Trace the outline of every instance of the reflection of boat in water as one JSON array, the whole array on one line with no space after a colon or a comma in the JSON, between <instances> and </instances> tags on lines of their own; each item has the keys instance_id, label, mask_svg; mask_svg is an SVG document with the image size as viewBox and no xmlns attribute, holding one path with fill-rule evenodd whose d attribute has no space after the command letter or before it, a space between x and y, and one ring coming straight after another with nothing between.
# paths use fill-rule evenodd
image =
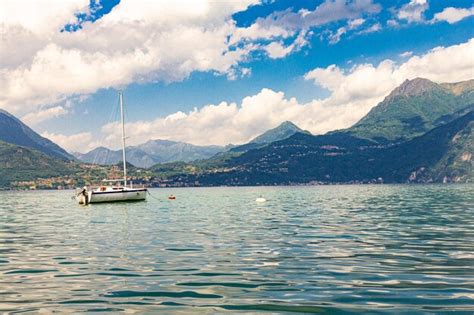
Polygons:
<instances>
[{"instance_id":1,"label":"reflection of boat in water","mask_svg":"<svg viewBox=\"0 0 474 315\"><path fill-rule=\"evenodd\" d=\"M107 180L103 182L115 183L115 185L105 185L93 188L85 187L75 195L76 200L81 204L86 205L90 203L112 202L123 201L134 201L145 200L148 191L145 187L138 188L134 188L131 182L128 188L127 183L126 154L125 147L125 134L124 119L123 96L121 91L119 95L120 99L120 105L122 129L122 141L123 163L123 179ZM123 183L123 185L119 184Z\"/></svg>"}]
</instances>

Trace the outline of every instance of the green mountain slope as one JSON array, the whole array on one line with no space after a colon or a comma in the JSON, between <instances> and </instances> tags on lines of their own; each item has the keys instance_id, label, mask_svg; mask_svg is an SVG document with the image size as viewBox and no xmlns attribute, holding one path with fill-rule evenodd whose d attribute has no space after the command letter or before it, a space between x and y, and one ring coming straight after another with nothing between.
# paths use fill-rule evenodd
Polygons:
<instances>
[{"instance_id":1,"label":"green mountain slope","mask_svg":"<svg viewBox=\"0 0 474 315\"><path fill-rule=\"evenodd\" d=\"M46 178L67 175L71 174L76 171L76 167L74 163L65 161L61 159L52 157L33 149L19 146L0 141L0 187L8 187L12 181L26 181L38 178Z\"/></svg>"},{"instance_id":2,"label":"green mountain slope","mask_svg":"<svg viewBox=\"0 0 474 315\"><path fill-rule=\"evenodd\" d=\"M74 157L53 142L39 135L15 117L7 112L0 109L0 140L12 144L30 148L40 151L50 156L73 161Z\"/></svg>"},{"instance_id":3,"label":"green mountain slope","mask_svg":"<svg viewBox=\"0 0 474 315\"><path fill-rule=\"evenodd\" d=\"M474 147L474 123L471 116L471 121L466 125L458 129L454 129L452 133L448 134L448 138L440 143L439 134L436 134L434 129L432 136L433 140L431 142L434 147L443 148L443 155L434 163L427 168L421 168L412 172L409 181L414 182L427 182L431 181L438 182L474 182L474 161L473 157ZM428 150L431 148L420 148L423 150ZM443 130L443 127L438 128Z\"/></svg>"},{"instance_id":4,"label":"green mountain slope","mask_svg":"<svg viewBox=\"0 0 474 315\"><path fill-rule=\"evenodd\" d=\"M456 83L444 84L437 84L426 79L418 78L413 80L408 80L396 89L357 123L349 129L340 132L347 132L353 136L375 140L381 143L386 143L392 141L404 141L420 135L447 122L447 117L451 114L474 104L474 80Z\"/></svg>"}]
</instances>

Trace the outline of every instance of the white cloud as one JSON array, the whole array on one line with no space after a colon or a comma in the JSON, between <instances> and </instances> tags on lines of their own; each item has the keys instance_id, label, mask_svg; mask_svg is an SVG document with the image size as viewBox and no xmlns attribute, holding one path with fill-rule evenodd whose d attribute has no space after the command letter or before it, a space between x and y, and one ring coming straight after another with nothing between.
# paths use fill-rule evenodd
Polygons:
<instances>
[{"instance_id":1,"label":"white cloud","mask_svg":"<svg viewBox=\"0 0 474 315\"><path fill-rule=\"evenodd\" d=\"M127 123L126 127L129 144L138 144L150 139L169 139L205 145L212 144L244 143L265 131L276 126L285 120L291 120L305 128L309 128L317 121L328 119L331 114L327 113L319 116L313 111L318 108L318 101L300 105L295 98L286 98L283 92L278 92L268 89L262 89L258 94L244 98L240 104L223 102L217 105L208 105L200 109L196 109L188 113L178 112L169 116L148 121L142 121ZM104 142L118 147L120 143L120 123L110 123L101 128L105 137ZM310 117L318 117L314 120Z\"/></svg>"},{"instance_id":2,"label":"white cloud","mask_svg":"<svg viewBox=\"0 0 474 315\"><path fill-rule=\"evenodd\" d=\"M469 9L461 8L448 7L443 9L444 10L440 12L435 14L433 19L432 22L446 21L447 22L451 24L453 24L462 20L463 19L474 15L474 6Z\"/></svg>"},{"instance_id":3,"label":"white cloud","mask_svg":"<svg viewBox=\"0 0 474 315\"><path fill-rule=\"evenodd\" d=\"M241 67L237 68L231 68L227 74L227 79L232 81L237 79L239 78L243 78L251 76L252 71L251 68L245 67Z\"/></svg>"},{"instance_id":4,"label":"white cloud","mask_svg":"<svg viewBox=\"0 0 474 315\"><path fill-rule=\"evenodd\" d=\"M151 139L167 139L183 141L198 144L214 144L243 143L286 120L291 121L317 135L331 130L349 127L356 122L395 88L405 80L423 76L436 82L456 82L473 78L474 60L471 56L474 49L474 38L465 43L448 47L437 47L419 56L414 56L399 65L393 60L385 60L376 65L370 64L359 64L347 69L342 69L334 65L324 68L317 68L307 73L304 78L330 91L330 96L324 99L317 99L303 104L294 98L290 98L282 92L277 92L270 89L263 89L255 95L244 98L240 104L223 102L217 105L207 105L200 109L195 109L189 113L177 112L166 117L161 117L151 120L126 123L129 144L138 144ZM109 145L115 143L117 148L120 143L120 127L118 123L110 123L102 128L102 143Z\"/></svg>"},{"instance_id":5,"label":"white cloud","mask_svg":"<svg viewBox=\"0 0 474 315\"><path fill-rule=\"evenodd\" d=\"M46 0L37 0L33 1L23 0L2 0L0 3L0 41L0 67L3 76L9 73L3 71L4 68L13 69L30 64L37 52L39 51L58 34L62 27L69 22L73 22L75 18L74 13L86 10L90 1L84 0L56 1Z\"/></svg>"},{"instance_id":6,"label":"white cloud","mask_svg":"<svg viewBox=\"0 0 474 315\"><path fill-rule=\"evenodd\" d=\"M423 77L436 82L453 82L471 79L474 77L474 61L472 57L474 50L474 38L465 43L448 47L437 47L420 56L414 56L402 64L397 65L394 61L384 60L376 66L369 64L361 64L345 70L333 65L326 68L317 68L305 74L305 79L311 80L316 84L327 89L331 92L331 96L324 100L325 105L338 106L356 109L360 113L368 110L379 102L396 87L401 84L404 80L419 77Z\"/></svg>"},{"instance_id":7,"label":"white cloud","mask_svg":"<svg viewBox=\"0 0 474 315\"><path fill-rule=\"evenodd\" d=\"M51 35L55 30L59 31L66 23L75 21L74 13L87 10L89 4L89 0L71 0L67 1L39 0L32 1L26 0L1 0L0 20L6 25L18 25L37 34L47 34Z\"/></svg>"},{"instance_id":8,"label":"white cloud","mask_svg":"<svg viewBox=\"0 0 474 315\"><path fill-rule=\"evenodd\" d=\"M287 38L295 34L294 30L288 30L281 26L277 25L261 25L257 22L245 28L237 28L233 34L231 38L231 44L235 44L241 41L253 41L261 39L270 40L270 39Z\"/></svg>"},{"instance_id":9,"label":"white cloud","mask_svg":"<svg viewBox=\"0 0 474 315\"><path fill-rule=\"evenodd\" d=\"M87 10L88 1L56 1L40 0L27 4L35 7L24 11L25 1L0 1L0 33L5 35L0 38L1 51L0 60L0 107L20 115L36 110L46 104L55 104L73 95L94 93L98 88L119 87L133 82L156 81L168 82L182 80L194 71L212 71L222 74L230 73L244 60L251 50L258 49L255 45L249 44L230 50L228 38L237 30L231 14L255 4L256 0L214 2L210 0L172 1L123 0L110 13L93 23L83 23L83 29L73 33L60 32L64 25L73 21L77 12Z\"/></svg>"},{"instance_id":10,"label":"white cloud","mask_svg":"<svg viewBox=\"0 0 474 315\"><path fill-rule=\"evenodd\" d=\"M429 6L427 0L410 0L410 2L401 7L397 15L398 19L405 20L409 22L419 22L424 21L424 13L428 8Z\"/></svg>"},{"instance_id":11,"label":"white cloud","mask_svg":"<svg viewBox=\"0 0 474 315\"><path fill-rule=\"evenodd\" d=\"M313 28L328 24L334 22L348 20L348 25L349 29L353 29L363 24L365 20L362 16L379 13L382 7L371 0L354 0L350 1L342 0L326 0L312 11L306 9L302 9L297 12L289 10L276 12L264 18L260 18L253 24L246 28L239 29L234 35L232 40L236 42L241 40L256 39L286 39L299 34L294 43L285 46L280 42L271 43L264 48L271 58L281 58L291 52L296 48L301 48L308 42L298 43L298 39L307 35L307 31ZM336 34L331 34L329 39L333 44L339 40ZM344 33L341 29L341 35Z\"/></svg>"},{"instance_id":12,"label":"white cloud","mask_svg":"<svg viewBox=\"0 0 474 315\"><path fill-rule=\"evenodd\" d=\"M338 21L359 19L363 16L377 13L381 11L381 6L375 3L371 0L355 0L351 1L341 0L326 0L312 11L310 11L303 9L297 12L288 11L274 13L266 18L257 20L257 23L263 28L278 25L288 30L294 30L307 29Z\"/></svg>"},{"instance_id":13,"label":"white cloud","mask_svg":"<svg viewBox=\"0 0 474 315\"><path fill-rule=\"evenodd\" d=\"M33 126L41 122L63 115L67 114L69 112L65 107L61 106L56 106L52 107L27 114L21 118L23 122L30 126L33 125Z\"/></svg>"},{"instance_id":14,"label":"white cloud","mask_svg":"<svg viewBox=\"0 0 474 315\"><path fill-rule=\"evenodd\" d=\"M365 19L361 18L356 18L358 19L349 20L347 24L347 26L340 27L335 31L337 32L329 32L329 34L328 39L330 44L334 44L338 43L341 39L341 37L349 31L354 30L358 28L365 23ZM361 32L356 33L361 35Z\"/></svg>"},{"instance_id":15,"label":"white cloud","mask_svg":"<svg viewBox=\"0 0 474 315\"><path fill-rule=\"evenodd\" d=\"M410 57L414 54L413 53L412 51L408 51L404 52L398 55L401 57L404 58Z\"/></svg>"},{"instance_id":16,"label":"white cloud","mask_svg":"<svg viewBox=\"0 0 474 315\"><path fill-rule=\"evenodd\" d=\"M389 19L388 21L387 19L387 25L393 27L397 27L399 26L399 22L398 24L397 20L393 19Z\"/></svg>"},{"instance_id":17,"label":"white cloud","mask_svg":"<svg viewBox=\"0 0 474 315\"><path fill-rule=\"evenodd\" d=\"M341 36L347 32L347 30L345 27L341 27L334 33L329 35L329 42L330 44L334 44L340 41L341 37Z\"/></svg>"},{"instance_id":18,"label":"white cloud","mask_svg":"<svg viewBox=\"0 0 474 315\"><path fill-rule=\"evenodd\" d=\"M283 43L284 42L272 42L264 47L270 58L275 59L284 57L289 54L292 50L292 46L290 45L285 47Z\"/></svg>"},{"instance_id":19,"label":"white cloud","mask_svg":"<svg viewBox=\"0 0 474 315\"><path fill-rule=\"evenodd\" d=\"M367 34L377 32L381 30L382 28L381 24L379 23L375 23L369 27L358 32L357 34Z\"/></svg>"},{"instance_id":20,"label":"white cloud","mask_svg":"<svg viewBox=\"0 0 474 315\"><path fill-rule=\"evenodd\" d=\"M280 42L275 41L263 47L263 48L267 53L270 58L275 59L282 58L293 52L298 50L305 46L308 42L306 38L306 35L312 36L310 32L307 33L302 31L298 35L292 43L284 47L283 41L278 41Z\"/></svg>"},{"instance_id":21,"label":"white cloud","mask_svg":"<svg viewBox=\"0 0 474 315\"><path fill-rule=\"evenodd\" d=\"M75 13L88 11L89 0L38 0L33 2L24 0L0 0L0 46L0 107L18 115L22 115L56 105L70 97L91 94L102 88L123 87L133 82L165 81L170 82L183 80L194 71L211 72L226 75L231 80L251 73L247 70L241 70L253 51L263 50L272 58L281 58L308 45L307 37L312 35L310 28L319 26L336 21L351 20L354 25L362 23L362 16L379 12L381 7L372 0L327 0L313 10L289 11L278 12L258 20L248 28L239 28L232 18L233 14L259 2L259 0L224 0L220 1L204 0L151 1L145 0L122 0L112 11L93 23L86 21L78 32L59 32L67 24L76 22Z\"/></svg>"},{"instance_id":22,"label":"white cloud","mask_svg":"<svg viewBox=\"0 0 474 315\"><path fill-rule=\"evenodd\" d=\"M94 141L91 133L87 132L80 133L71 135L65 135L45 132L40 135L49 139L60 146L65 149L69 152L87 152L99 146L101 142Z\"/></svg>"},{"instance_id":23,"label":"white cloud","mask_svg":"<svg viewBox=\"0 0 474 315\"><path fill-rule=\"evenodd\" d=\"M357 28L363 24L365 23L365 19L361 18L357 18L359 19L355 19L348 22L348 25L349 29L353 29Z\"/></svg>"},{"instance_id":24,"label":"white cloud","mask_svg":"<svg viewBox=\"0 0 474 315\"><path fill-rule=\"evenodd\" d=\"M426 20L424 14L425 11L429 8L429 4L427 0L410 0L410 2L402 6L397 13L397 18L400 20L406 20L407 22L430 23L435 23L444 21L450 24L453 24L473 15L474 15L474 7L468 8L460 8L448 7L444 8L441 12L436 13L431 20ZM389 26L398 26L398 22L394 20L389 20L388 23Z\"/></svg>"}]
</instances>

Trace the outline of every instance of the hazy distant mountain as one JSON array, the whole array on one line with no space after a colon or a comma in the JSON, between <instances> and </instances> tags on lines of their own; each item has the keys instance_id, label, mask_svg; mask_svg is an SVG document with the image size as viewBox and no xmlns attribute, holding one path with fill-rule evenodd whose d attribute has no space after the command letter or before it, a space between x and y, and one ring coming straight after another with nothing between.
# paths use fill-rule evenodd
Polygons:
<instances>
[{"instance_id":1,"label":"hazy distant mountain","mask_svg":"<svg viewBox=\"0 0 474 315\"><path fill-rule=\"evenodd\" d=\"M217 153L225 150L225 147L217 146L199 146L186 143L166 140L152 140L140 145L127 147L127 161L138 167L142 167L146 168L158 163L165 163L179 161L188 162L200 159L210 158ZM122 160L122 150L111 150L103 147L99 147L85 154L74 153L75 157L84 162L105 165L115 164Z\"/></svg>"},{"instance_id":2,"label":"hazy distant mountain","mask_svg":"<svg viewBox=\"0 0 474 315\"><path fill-rule=\"evenodd\" d=\"M122 152L117 150L118 151L111 150L107 148L103 147L98 147L86 153L81 153L75 152L71 153L79 160L86 163L90 163L104 165L110 165L115 164L122 160Z\"/></svg>"},{"instance_id":3,"label":"hazy distant mountain","mask_svg":"<svg viewBox=\"0 0 474 315\"><path fill-rule=\"evenodd\" d=\"M15 117L7 112L0 109L0 140L9 143L38 150L50 156L66 159L73 159L75 158L63 149L51 141L39 135Z\"/></svg>"},{"instance_id":4,"label":"hazy distant mountain","mask_svg":"<svg viewBox=\"0 0 474 315\"><path fill-rule=\"evenodd\" d=\"M447 84L437 84L424 78L417 78L412 80L407 80L393 91L379 104L357 123L346 131L355 136L375 140L383 143L389 141L400 141L407 140L422 134L449 121L450 115L469 106L474 104L474 80Z\"/></svg>"},{"instance_id":5,"label":"hazy distant mountain","mask_svg":"<svg viewBox=\"0 0 474 315\"><path fill-rule=\"evenodd\" d=\"M310 134L309 132L301 129L293 123L289 121L285 121L278 126L263 133L250 141L249 143L237 146L228 151L235 152L244 152L253 149L258 148L273 142L283 140L288 138L292 136L296 133L303 133Z\"/></svg>"},{"instance_id":6,"label":"hazy distant mountain","mask_svg":"<svg viewBox=\"0 0 474 315\"><path fill-rule=\"evenodd\" d=\"M219 153L226 155L226 150L233 152L243 152L279 140L285 139L293 135L298 132L310 133L299 128L293 123L286 121L277 127L266 132L252 140L248 143L240 146L217 146L213 145L207 146L199 146L181 142L166 140L151 140L140 145L127 147L127 161L138 167L147 168L157 163L186 162L210 158ZM121 150L113 150L103 147L99 147L87 153L80 153L74 152L73 155L79 160L83 162L104 165L110 165L115 164L122 160L122 154Z\"/></svg>"}]
</instances>

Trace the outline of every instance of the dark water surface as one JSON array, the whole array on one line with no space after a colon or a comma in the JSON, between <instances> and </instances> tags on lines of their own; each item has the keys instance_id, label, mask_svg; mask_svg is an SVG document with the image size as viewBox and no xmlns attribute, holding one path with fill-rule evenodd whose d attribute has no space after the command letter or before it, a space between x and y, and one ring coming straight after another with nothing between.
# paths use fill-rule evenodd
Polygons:
<instances>
[{"instance_id":1,"label":"dark water surface","mask_svg":"<svg viewBox=\"0 0 474 315\"><path fill-rule=\"evenodd\" d=\"M404 314L423 313L432 314L452 312L470 314L474 313L474 186L465 185L385 186L328 186L320 187L157 189L150 191L159 201L151 198L146 202L80 206L70 199L71 191L45 192L0 192L0 312L118 312L122 311L142 313L275 313L385 313ZM254 201L261 194L269 200L260 204ZM172 192L178 199L171 202L165 198Z\"/></svg>"}]
</instances>

